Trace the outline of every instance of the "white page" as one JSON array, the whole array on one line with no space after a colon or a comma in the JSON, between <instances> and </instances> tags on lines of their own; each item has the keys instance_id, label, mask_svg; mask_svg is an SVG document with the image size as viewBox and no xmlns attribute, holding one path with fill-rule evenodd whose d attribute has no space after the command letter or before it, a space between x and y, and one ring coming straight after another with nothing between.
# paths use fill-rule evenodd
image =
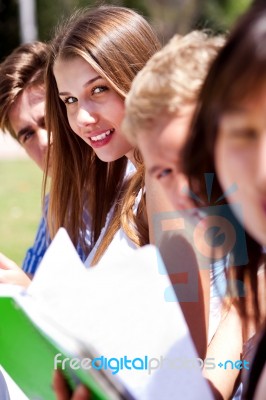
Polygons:
<instances>
[{"instance_id":1,"label":"white page","mask_svg":"<svg viewBox=\"0 0 266 400\"><path fill-rule=\"evenodd\" d=\"M165 356L164 366L149 375L147 370L123 369L117 375L136 398L140 400L156 400L177 398L194 399L212 399L209 388L202 377L200 368L176 368L169 366L171 360L179 366L180 358L195 360L197 355L181 310L177 301L167 302L164 297L165 290L171 290L174 299L174 293L158 252L154 246L146 246L137 250L131 259L120 260L111 259L109 265L98 265L86 271L65 231L61 229L48 250L30 287L29 292L41 303L45 304L55 321L89 346L93 344L99 356L120 358L126 356L130 359L147 357L159 359Z\"/></svg>"},{"instance_id":2,"label":"white page","mask_svg":"<svg viewBox=\"0 0 266 400\"><path fill-rule=\"evenodd\" d=\"M79 282L85 272L85 268L78 255L65 229L61 228L50 245L43 258L27 291L30 294L36 294L38 298L49 296L49 293L53 294L58 291L59 293L63 286L66 289L71 288L73 282Z\"/></svg>"}]
</instances>

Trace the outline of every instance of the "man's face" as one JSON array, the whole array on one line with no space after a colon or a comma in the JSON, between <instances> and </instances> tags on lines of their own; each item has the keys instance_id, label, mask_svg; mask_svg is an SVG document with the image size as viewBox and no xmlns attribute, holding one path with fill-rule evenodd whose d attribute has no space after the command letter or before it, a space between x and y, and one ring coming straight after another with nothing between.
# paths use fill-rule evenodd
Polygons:
<instances>
[{"instance_id":1,"label":"man's face","mask_svg":"<svg viewBox=\"0 0 266 400\"><path fill-rule=\"evenodd\" d=\"M182 203L185 199L184 189L188 186L185 176L180 171L180 152L186 140L192 116L194 109L194 105L186 105L177 116L173 116L165 115L159 118L149 131L142 132L138 132L137 137L137 145L142 154L148 178L157 180L160 184L172 205L178 209L182 207Z\"/></svg>"},{"instance_id":2,"label":"man's face","mask_svg":"<svg viewBox=\"0 0 266 400\"><path fill-rule=\"evenodd\" d=\"M9 116L10 123L19 142L36 164L43 170L45 166L45 159L48 146L48 136L45 127L45 121L44 117L45 107L45 89L38 86L25 89L15 102L10 111Z\"/></svg>"}]
</instances>

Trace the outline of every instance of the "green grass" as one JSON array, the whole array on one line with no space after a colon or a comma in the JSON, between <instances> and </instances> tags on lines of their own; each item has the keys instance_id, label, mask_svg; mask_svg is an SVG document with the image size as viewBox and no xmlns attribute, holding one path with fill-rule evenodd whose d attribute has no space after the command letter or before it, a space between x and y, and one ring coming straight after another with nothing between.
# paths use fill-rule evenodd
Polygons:
<instances>
[{"instance_id":1,"label":"green grass","mask_svg":"<svg viewBox=\"0 0 266 400\"><path fill-rule=\"evenodd\" d=\"M41 195L42 173L31 160L0 160L0 251L20 265L23 260L27 249L33 243L41 214Z\"/></svg>"}]
</instances>

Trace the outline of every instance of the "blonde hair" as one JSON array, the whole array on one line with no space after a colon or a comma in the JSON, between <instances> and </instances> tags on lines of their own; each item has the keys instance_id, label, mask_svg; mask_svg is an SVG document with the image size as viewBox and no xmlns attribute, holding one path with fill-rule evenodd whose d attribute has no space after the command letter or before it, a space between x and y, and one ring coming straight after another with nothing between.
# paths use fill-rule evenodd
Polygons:
<instances>
[{"instance_id":1,"label":"blonde hair","mask_svg":"<svg viewBox=\"0 0 266 400\"><path fill-rule=\"evenodd\" d=\"M0 65L0 127L4 132L8 131L15 139L18 139L10 123L9 114L13 105L25 89L35 86L43 87L44 83L44 73L48 55L48 45L41 42L35 42L18 46Z\"/></svg>"},{"instance_id":2,"label":"blonde hair","mask_svg":"<svg viewBox=\"0 0 266 400\"><path fill-rule=\"evenodd\" d=\"M194 31L184 36L175 35L164 48L153 56L134 80L130 91L126 100L126 111L124 120L122 125L125 135L132 143L136 143L136 136L139 130L149 128L162 113L167 113L170 115L177 114L184 105L196 102L201 87L208 70L210 63L224 43L224 38L219 36L215 37L211 37L201 31Z\"/></svg>"},{"instance_id":3,"label":"blonde hair","mask_svg":"<svg viewBox=\"0 0 266 400\"><path fill-rule=\"evenodd\" d=\"M104 252L111 240L114 233L121 225L120 205L124 203L126 189L123 183L127 161L125 157L110 163L106 163L98 159L91 147L87 144L71 130L68 122L65 105L59 98L57 87L53 72L55 60L59 58L63 60L81 57L85 60L103 77L108 81L113 88L123 99L129 90L134 77L152 55L161 47L157 37L148 23L144 18L132 10L123 7L107 6L102 6L97 8L81 10L77 12L58 29L55 38L52 42L46 77L47 99L47 127L50 138L52 133L52 144L49 148L49 154L52 148L52 176L48 217L49 230L52 238L60 226L65 226L75 245L79 241L85 246L86 221L82 217L84 208L90 212L92 219L92 248L95 243L105 223L107 214L113 204L117 202L115 215L111 222L111 226L96 255L98 260ZM125 233L133 230L129 223Z\"/></svg>"}]
</instances>

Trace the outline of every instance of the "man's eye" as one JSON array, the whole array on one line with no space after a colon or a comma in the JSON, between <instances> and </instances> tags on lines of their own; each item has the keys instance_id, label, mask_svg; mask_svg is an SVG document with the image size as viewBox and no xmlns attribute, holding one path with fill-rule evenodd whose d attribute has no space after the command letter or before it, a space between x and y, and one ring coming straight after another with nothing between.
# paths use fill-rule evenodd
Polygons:
<instances>
[{"instance_id":1,"label":"man's eye","mask_svg":"<svg viewBox=\"0 0 266 400\"><path fill-rule=\"evenodd\" d=\"M103 85L104 86L98 86L93 88L92 90L92 94L98 94L104 92L108 90L108 87Z\"/></svg>"},{"instance_id":2,"label":"man's eye","mask_svg":"<svg viewBox=\"0 0 266 400\"><path fill-rule=\"evenodd\" d=\"M163 170L157 175L157 179L160 179L171 174L172 173L172 169L170 168L168 168Z\"/></svg>"},{"instance_id":3,"label":"man's eye","mask_svg":"<svg viewBox=\"0 0 266 400\"><path fill-rule=\"evenodd\" d=\"M31 137L35 134L35 131L29 131L22 135L21 138L19 140L21 144L25 144L28 140L29 141Z\"/></svg>"},{"instance_id":4,"label":"man's eye","mask_svg":"<svg viewBox=\"0 0 266 400\"><path fill-rule=\"evenodd\" d=\"M66 105L75 103L76 101L77 103L77 98L73 97L74 96L71 96L64 98L64 102Z\"/></svg>"}]
</instances>

